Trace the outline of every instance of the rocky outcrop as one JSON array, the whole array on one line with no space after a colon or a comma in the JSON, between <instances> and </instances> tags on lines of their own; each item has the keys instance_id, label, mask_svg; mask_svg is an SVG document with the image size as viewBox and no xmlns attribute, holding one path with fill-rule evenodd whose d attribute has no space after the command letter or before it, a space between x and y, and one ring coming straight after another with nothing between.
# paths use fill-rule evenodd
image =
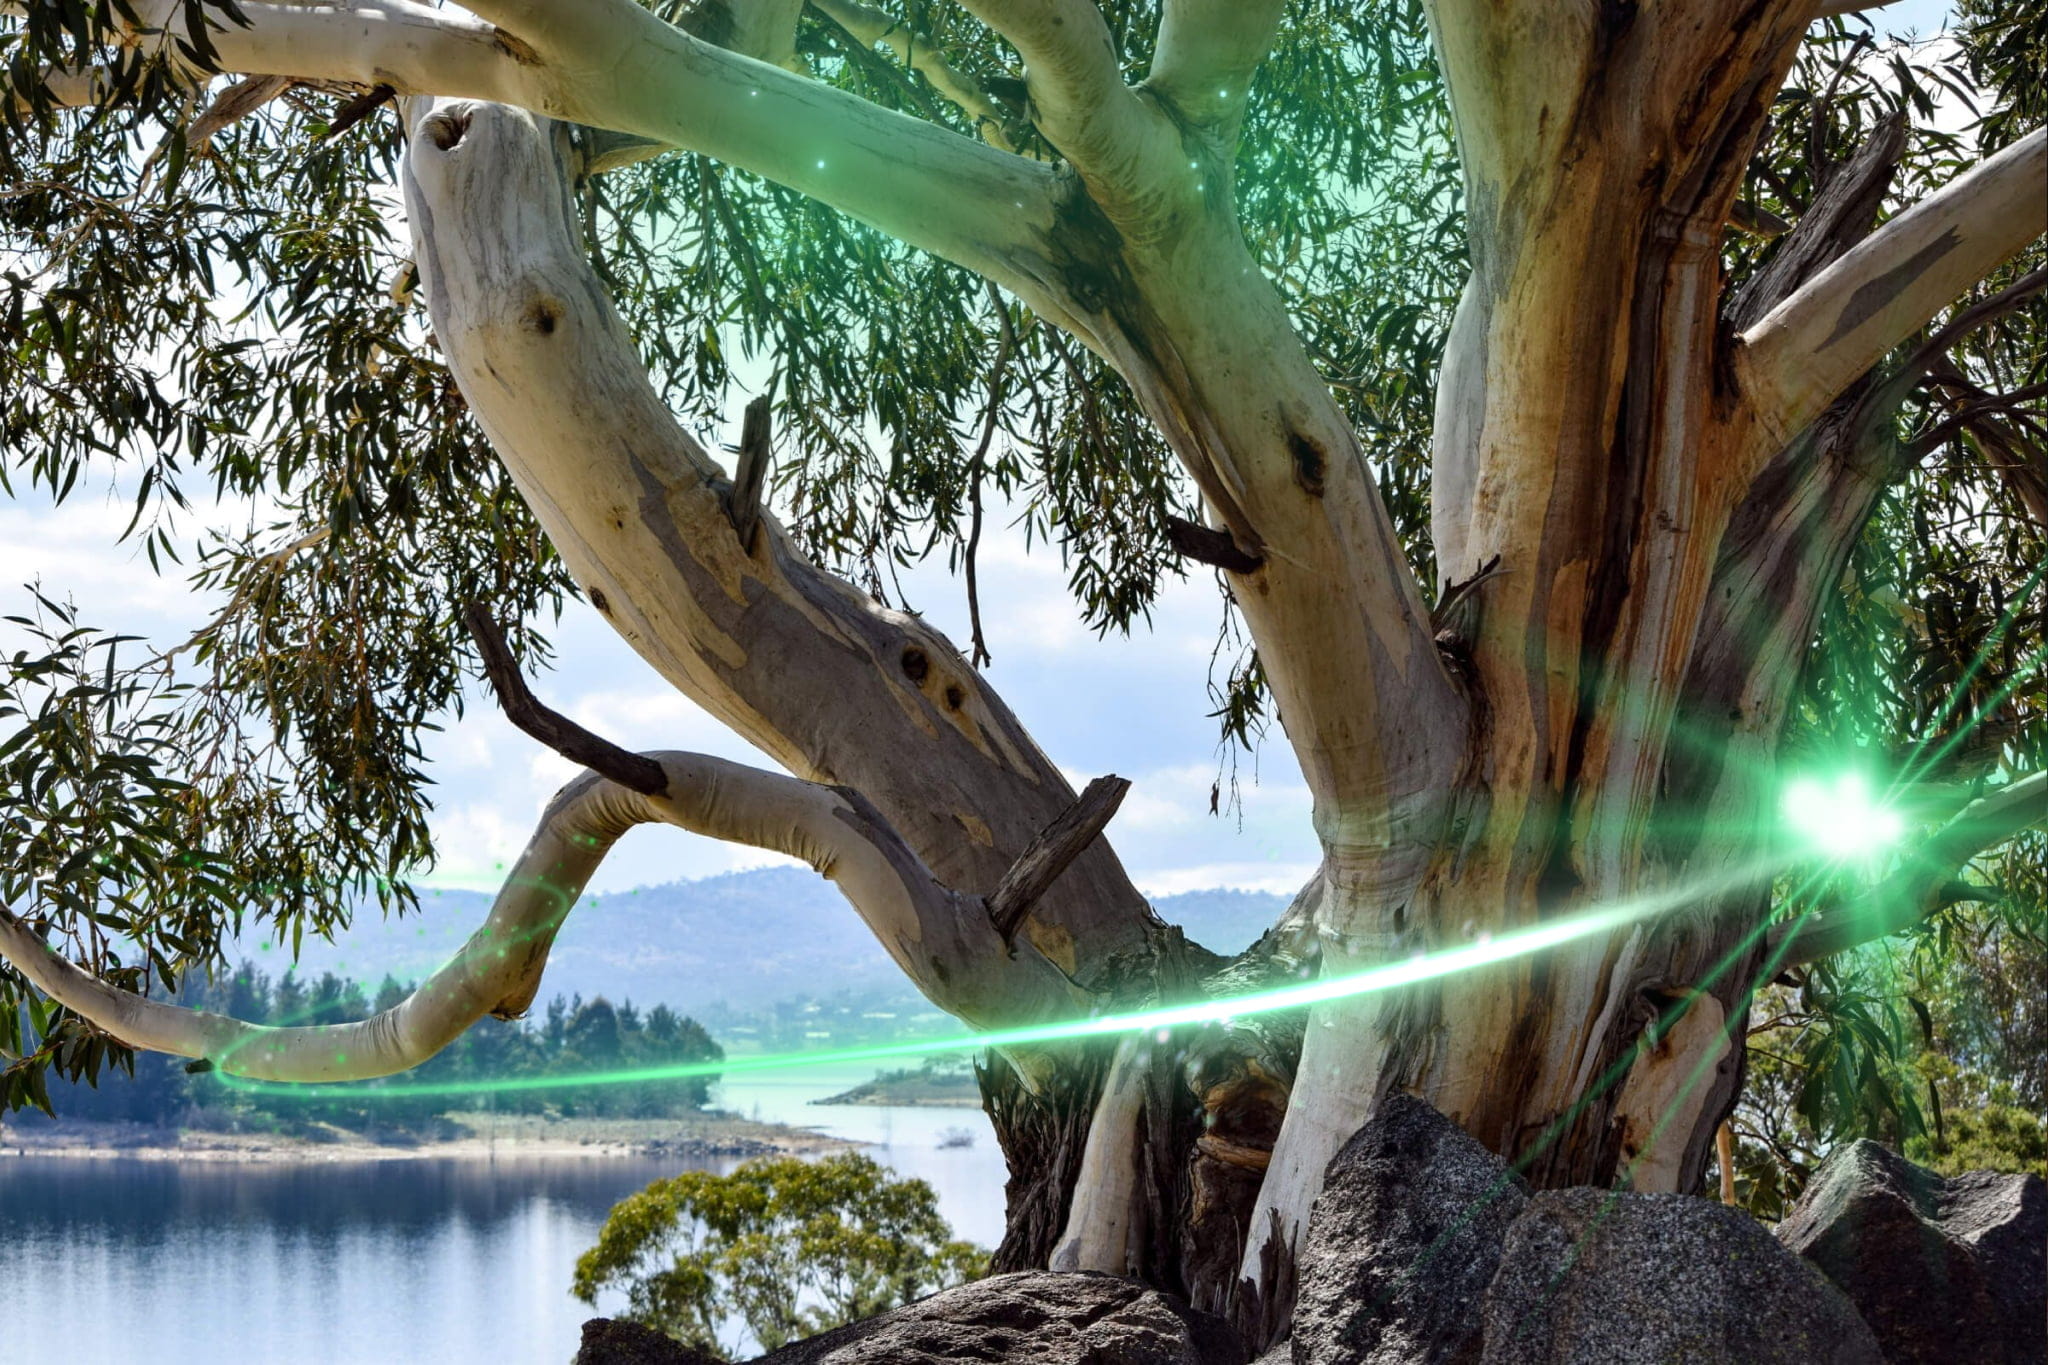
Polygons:
<instances>
[{"instance_id":1,"label":"rocky outcrop","mask_svg":"<svg viewBox=\"0 0 2048 1365\"><path fill-rule=\"evenodd\" d=\"M716 1358L682 1345L664 1334L634 1322L599 1318L583 1323L580 1348L571 1365L720 1365Z\"/></svg>"},{"instance_id":2,"label":"rocky outcrop","mask_svg":"<svg viewBox=\"0 0 2048 1365\"><path fill-rule=\"evenodd\" d=\"M1891 1365L2004 1365L2048 1361L2048 1184L2038 1177L1975 1172L1945 1179L1866 1140L1831 1153L1777 1233L1781 1241L1816 1265L1858 1305Z\"/></svg>"},{"instance_id":3,"label":"rocky outcrop","mask_svg":"<svg viewBox=\"0 0 2048 1365\"><path fill-rule=\"evenodd\" d=\"M1267 1350L1256 1365L1607 1365L1741 1362L1745 1365L1917 1365L2048 1361L2048 1186L2038 1178L1975 1173L1945 1180L1868 1142L1844 1147L1825 1164L1775 1238L1746 1213L1695 1197L1582 1189L1531 1194L1509 1168L1420 1100L1394 1095L1333 1159L1299 1253L1300 1286L1291 1340ZM759 1365L1242 1365L1249 1355L1229 1324L1136 1282L1107 1275L1025 1271L972 1283L771 1353ZM628 1323L590 1322L576 1365L704 1365L702 1356Z\"/></svg>"},{"instance_id":4,"label":"rocky outcrop","mask_svg":"<svg viewBox=\"0 0 2048 1365\"><path fill-rule=\"evenodd\" d=\"M1500 1262L1503 1238L1529 1199L1527 1185L1502 1161L1429 1105L1403 1093L1390 1096L1332 1161L1311 1218L1298 1265L1299 1286L1290 1358L1294 1365L1461 1365L1481 1358L1481 1299Z\"/></svg>"},{"instance_id":5,"label":"rocky outcrop","mask_svg":"<svg viewBox=\"0 0 2048 1365\"><path fill-rule=\"evenodd\" d=\"M803 1341L763 1358L759 1365L1005 1365L1245 1365L1248 1354L1230 1325L1135 1282L1111 1276L1085 1273L1023 1272L994 1277L948 1290L907 1306Z\"/></svg>"},{"instance_id":6,"label":"rocky outcrop","mask_svg":"<svg viewBox=\"0 0 2048 1365\"><path fill-rule=\"evenodd\" d=\"M1747 1213L1691 1196L1575 1189L1537 1194L1508 1233L1504 1256L1484 1299L1484 1365L1660 1365L1666 1362L1742 1362L1746 1365L1882 1365L1877 1343L1849 1300L1813 1268L1789 1253Z\"/></svg>"}]
</instances>

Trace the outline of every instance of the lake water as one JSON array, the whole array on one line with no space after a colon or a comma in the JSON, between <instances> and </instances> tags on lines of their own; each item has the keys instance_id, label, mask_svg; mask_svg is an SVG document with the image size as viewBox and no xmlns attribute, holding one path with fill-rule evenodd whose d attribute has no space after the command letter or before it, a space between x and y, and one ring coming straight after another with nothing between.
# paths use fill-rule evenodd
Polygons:
<instances>
[{"instance_id":1,"label":"lake water","mask_svg":"<svg viewBox=\"0 0 2048 1365\"><path fill-rule=\"evenodd\" d=\"M567 1292L572 1268L617 1199L694 1163L635 1158L423 1160L267 1166L0 1156L0 1365L264 1365L565 1364L591 1311ZM868 1077L872 1069L839 1067L755 1076L723 1088L718 1102L737 1113L812 1127L873 1146L871 1154L902 1172L930 1180L956 1233L990 1246L1001 1233L1003 1163L985 1116L974 1110L809 1105ZM942 1148L937 1144L954 1127L974 1134L970 1148Z\"/></svg>"}]
</instances>

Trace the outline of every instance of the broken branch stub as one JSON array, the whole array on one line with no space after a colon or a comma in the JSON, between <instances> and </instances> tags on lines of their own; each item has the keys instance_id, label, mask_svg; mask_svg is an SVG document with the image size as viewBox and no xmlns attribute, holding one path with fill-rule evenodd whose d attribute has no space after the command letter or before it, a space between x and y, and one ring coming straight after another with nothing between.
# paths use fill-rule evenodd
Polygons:
<instances>
[{"instance_id":1,"label":"broken branch stub","mask_svg":"<svg viewBox=\"0 0 2048 1365\"><path fill-rule=\"evenodd\" d=\"M986 899L988 914L1006 946L1010 944L1026 916L1061 873L1097 838L1114 815L1131 784L1128 780L1111 774L1095 779L1066 810L1042 831L1020 855Z\"/></svg>"},{"instance_id":2,"label":"broken branch stub","mask_svg":"<svg viewBox=\"0 0 2048 1365\"><path fill-rule=\"evenodd\" d=\"M1243 575L1253 573L1264 564L1263 557L1246 553L1228 531L1218 530L1177 516L1167 516L1166 521L1167 538L1174 549L1184 557L1233 573Z\"/></svg>"},{"instance_id":3,"label":"broken branch stub","mask_svg":"<svg viewBox=\"0 0 2048 1365\"><path fill-rule=\"evenodd\" d=\"M764 394L750 402L745 411L743 429L732 488L729 496L728 511L742 551L751 555L760 515L760 505L771 452L770 399Z\"/></svg>"}]
</instances>

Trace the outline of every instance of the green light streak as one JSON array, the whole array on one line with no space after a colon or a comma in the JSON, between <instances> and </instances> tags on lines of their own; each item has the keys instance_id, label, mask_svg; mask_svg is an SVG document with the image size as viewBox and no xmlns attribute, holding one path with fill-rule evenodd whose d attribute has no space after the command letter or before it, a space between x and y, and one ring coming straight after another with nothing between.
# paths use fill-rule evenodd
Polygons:
<instances>
[{"instance_id":1,"label":"green light streak","mask_svg":"<svg viewBox=\"0 0 2048 1365\"><path fill-rule=\"evenodd\" d=\"M388 1098L493 1094L604 1085L626 1085L858 1062L876 1062L1226 1022L1410 986L1493 965L1609 933L1769 874L1770 867L1762 866L1742 870L1712 885L1683 887L1638 898L1633 901L1348 974L1248 994L1137 1011L898 1043L829 1050L765 1054L717 1061L601 1071L572 1076L522 1077L452 1082L376 1083L272 1083L236 1078L230 1073L231 1059L219 1059L222 1083L238 1089L302 1094L310 1098Z\"/></svg>"},{"instance_id":2,"label":"green light streak","mask_svg":"<svg viewBox=\"0 0 2048 1365\"><path fill-rule=\"evenodd\" d=\"M2018 616L2021 607L2048 573L2048 561L2043 561L2028 577L2006 611L1987 634L1983 643L1952 689L1949 697L1940 709L1922 728L1922 733L1901 768L1913 770L1901 780L1911 782L1930 769L2001 700L2009 694L2018 680L2041 662L2048 649L2036 650L1998 692L1996 700L1981 706L1968 723L1916 768L1914 764L1946 721L1965 700L1970 684L1990 660L1992 654Z\"/></svg>"}]
</instances>

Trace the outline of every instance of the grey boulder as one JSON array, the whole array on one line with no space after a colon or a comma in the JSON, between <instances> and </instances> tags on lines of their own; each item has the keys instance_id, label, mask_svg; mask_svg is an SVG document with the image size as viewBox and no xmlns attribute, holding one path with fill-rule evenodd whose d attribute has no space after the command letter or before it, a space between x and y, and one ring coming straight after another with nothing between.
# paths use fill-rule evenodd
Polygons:
<instances>
[{"instance_id":1,"label":"grey boulder","mask_svg":"<svg viewBox=\"0 0 2048 1365\"><path fill-rule=\"evenodd\" d=\"M718 1358L683 1345L662 1333L632 1321L597 1318L585 1322L582 1326L580 1348L571 1365L719 1365Z\"/></svg>"},{"instance_id":2,"label":"grey boulder","mask_svg":"<svg viewBox=\"0 0 2048 1365\"><path fill-rule=\"evenodd\" d=\"M1113 1276L1085 1273L1019 1272L974 1282L795 1344L763 1358L759 1365L959 1365L964 1362L1011 1365L1245 1365L1248 1353L1229 1324L1138 1283Z\"/></svg>"},{"instance_id":3,"label":"grey boulder","mask_svg":"<svg viewBox=\"0 0 2048 1365\"><path fill-rule=\"evenodd\" d=\"M1891 1365L1999 1365L2048 1362L2048 1184L2038 1177L1974 1172L1946 1179L1866 1140L1832 1152L1778 1231L1779 1240L1821 1269L1863 1312Z\"/></svg>"},{"instance_id":4,"label":"grey boulder","mask_svg":"<svg viewBox=\"0 0 2048 1365\"><path fill-rule=\"evenodd\" d=\"M1501 1260L1503 1238L1529 1199L1527 1186L1504 1162L1425 1102L1404 1094L1389 1096L1330 1163L1298 1257L1298 1291L1292 1338L1292 1365L1451 1365L1480 1359L1482 1298Z\"/></svg>"},{"instance_id":5,"label":"grey boulder","mask_svg":"<svg viewBox=\"0 0 2048 1365\"><path fill-rule=\"evenodd\" d=\"M1747 1213L1690 1196L1573 1190L1537 1194L1508 1233L1503 1259L1484 1299L1484 1365L1665 1365L1741 1362L1745 1365L1882 1365L1873 1334L1841 1291L1783 1247Z\"/></svg>"}]
</instances>

